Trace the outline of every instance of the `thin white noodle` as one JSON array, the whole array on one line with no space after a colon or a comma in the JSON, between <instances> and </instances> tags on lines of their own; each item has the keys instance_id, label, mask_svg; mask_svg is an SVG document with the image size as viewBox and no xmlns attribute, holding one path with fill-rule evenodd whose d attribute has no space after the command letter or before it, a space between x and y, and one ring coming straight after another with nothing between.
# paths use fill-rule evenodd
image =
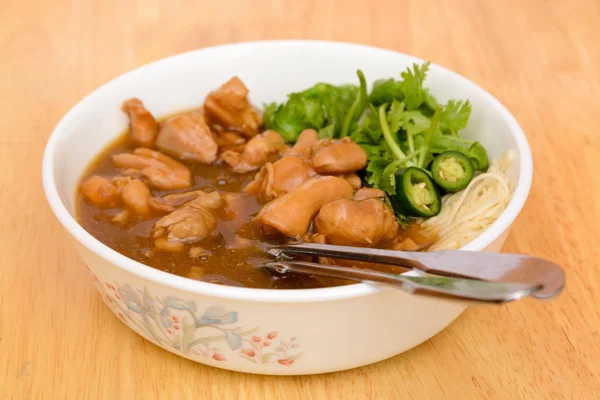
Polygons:
<instances>
[{"instance_id":1,"label":"thin white noodle","mask_svg":"<svg viewBox=\"0 0 600 400\"><path fill-rule=\"evenodd\" d=\"M464 190L444 196L442 200L442 210L438 216L429 219L421 223L422 232L428 236L437 237L436 241L429 250L459 249L471 241L480 234L496 220L505 209L512 195L513 185L506 173L517 153L513 150L508 150L498 159L493 160L487 172L476 176Z\"/></svg>"}]
</instances>

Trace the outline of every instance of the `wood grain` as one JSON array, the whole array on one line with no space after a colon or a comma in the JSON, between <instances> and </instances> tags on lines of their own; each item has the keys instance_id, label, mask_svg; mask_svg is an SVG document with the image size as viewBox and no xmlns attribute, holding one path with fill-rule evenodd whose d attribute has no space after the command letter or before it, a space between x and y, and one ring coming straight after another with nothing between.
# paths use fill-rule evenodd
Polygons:
<instances>
[{"instance_id":1,"label":"wood grain","mask_svg":"<svg viewBox=\"0 0 600 400\"><path fill-rule=\"evenodd\" d=\"M246 1L60 1L42 0L34 3L2 0L0 7L0 290L0 398L212 398L235 399L274 398L299 399L343 398L486 399L600 399L600 251L597 241L600 236L600 50L600 4L597 0L563 1L374 0ZM547 257L565 266L568 277L567 290L556 300L549 303L525 301L498 308L471 308L444 332L411 351L378 364L335 374L300 377L270 377L246 375L206 367L175 356L141 339L113 316L103 304L61 227L46 204L41 184L41 156L49 134L62 115L82 97L97 86L137 66L179 52L228 42L280 38L330 39L374 45L413 54L455 70L486 88L512 111L528 135L534 155L535 173L531 196L507 241L505 250Z\"/></svg>"}]
</instances>

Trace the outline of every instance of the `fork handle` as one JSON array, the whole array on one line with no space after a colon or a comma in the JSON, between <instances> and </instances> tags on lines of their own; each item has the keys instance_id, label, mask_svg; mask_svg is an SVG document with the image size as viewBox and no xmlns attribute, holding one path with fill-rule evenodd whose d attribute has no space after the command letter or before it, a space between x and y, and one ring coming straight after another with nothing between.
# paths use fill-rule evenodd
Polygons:
<instances>
[{"instance_id":1,"label":"fork handle","mask_svg":"<svg viewBox=\"0 0 600 400\"><path fill-rule=\"evenodd\" d=\"M364 269L351 268L301 261L275 261L262 264L259 268L268 268L284 274L289 271L297 273L345 279L359 282L374 283L381 283L393 286L412 294L418 294L487 303L504 303L530 295L540 287L518 283L507 283L489 282L476 280L446 277L430 276L410 276L385 273Z\"/></svg>"},{"instance_id":2,"label":"fork handle","mask_svg":"<svg viewBox=\"0 0 600 400\"><path fill-rule=\"evenodd\" d=\"M553 262L536 257L514 254L457 250L452 250L432 252L410 252L379 249L297 242L283 245L272 245L268 247L267 252L277 257L307 255L355 260L393 265L420 270L429 274L475 279L497 282L516 282L539 286L539 290L532 297L543 299L552 297L560 293L565 284L565 274L562 268Z\"/></svg>"}]
</instances>

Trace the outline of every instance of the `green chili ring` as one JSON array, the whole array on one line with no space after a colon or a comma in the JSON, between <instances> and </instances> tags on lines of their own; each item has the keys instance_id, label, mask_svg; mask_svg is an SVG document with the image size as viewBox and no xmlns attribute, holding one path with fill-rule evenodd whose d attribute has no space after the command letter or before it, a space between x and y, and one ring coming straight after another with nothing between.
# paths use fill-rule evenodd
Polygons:
<instances>
[{"instance_id":1,"label":"green chili ring","mask_svg":"<svg viewBox=\"0 0 600 400\"><path fill-rule=\"evenodd\" d=\"M474 166L471 160L465 155L457 151L447 151L438 155L432 162L431 167L432 178L440 187L448 192L453 193L466 188L473 178L474 174Z\"/></svg>"},{"instance_id":2,"label":"green chili ring","mask_svg":"<svg viewBox=\"0 0 600 400\"><path fill-rule=\"evenodd\" d=\"M425 170L415 167L409 167L403 171L399 171L395 176L396 182L396 193L393 197L394 204L403 214L415 217L424 217L428 218L439 214L441 207L441 200L440 195L434 183L429 175Z\"/></svg>"}]
</instances>

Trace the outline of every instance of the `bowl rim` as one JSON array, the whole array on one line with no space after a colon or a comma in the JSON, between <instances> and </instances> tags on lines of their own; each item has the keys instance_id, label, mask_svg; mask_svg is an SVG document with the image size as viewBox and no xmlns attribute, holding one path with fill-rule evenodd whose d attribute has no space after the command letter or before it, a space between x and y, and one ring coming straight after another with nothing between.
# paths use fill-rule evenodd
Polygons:
<instances>
[{"instance_id":1,"label":"bowl rim","mask_svg":"<svg viewBox=\"0 0 600 400\"><path fill-rule=\"evenodd\" d=\"M136 261L121 254L102 243L85 230L69 212L60 197L55 180L55 157L64 128L69 125L86 103L91 102L141 70L175 62L195 54L203 53L209 57L210 53L229 52L240 50L265 49L286 46L302 46L318 50L337 49L377 53L390 56L402 56L413 62L420 63L424 60L414 56L392 50L365 45L344 42L312 40L266 40L231 43L188 51L160 59L134 69L108 81L94 90L82 99L66 113L56 126L49 138L44 151L42 166L42 177L44 189L49 205L57 218L70 235L95 254L116 266L132 274L159 284L192 293L213 297L254 302L295 303L305 303L340 300L374 294L384 290L383 286L360 283L336 287L309 289L267 289L247 288L219 285L183 277L159 270ZM508 230L526 202L531 186L533 175L533 162L530 147L524 132L511 112L492 95L474 82L442 66L432 63L432 67L461 83L481 92L491 106L507 123L509 127L508 132L515 138L520 162L519 179L510 202L497 220L480 235L460 250L481 251Z\"/></svg>"}]
</instances>

